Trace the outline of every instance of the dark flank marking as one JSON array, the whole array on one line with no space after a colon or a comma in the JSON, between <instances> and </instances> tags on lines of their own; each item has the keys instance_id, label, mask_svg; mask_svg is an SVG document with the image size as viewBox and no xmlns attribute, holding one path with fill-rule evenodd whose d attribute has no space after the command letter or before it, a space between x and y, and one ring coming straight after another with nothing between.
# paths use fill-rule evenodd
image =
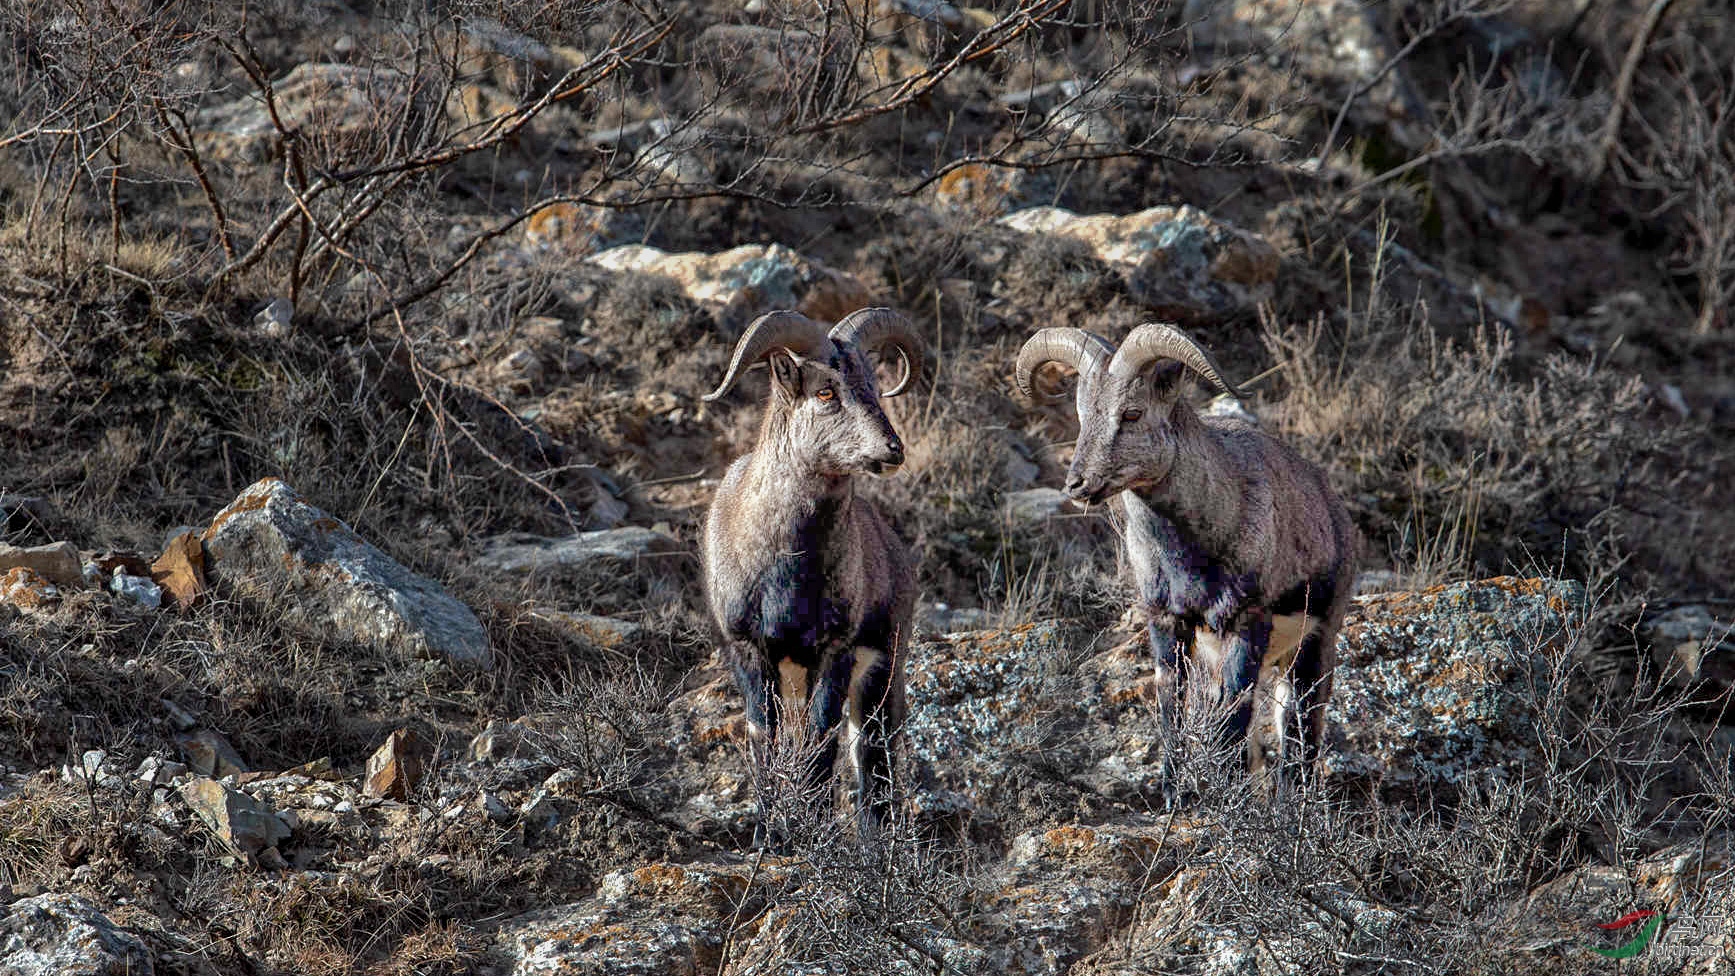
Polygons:
<instances>
[{"instance_id":1,"label":"dark flank marking","mask_svg":"<svg viewBox=\"0 0 1735 976\"><path fill-rule=\"evenodd\" d=\"M1335 573L1327 573L1301 583L1280 595L1271 605L1272 614L1278 616L1297 614L1305 614L1322 620L1335 602L1337 583Z\"/></svg>"}]
</instances>

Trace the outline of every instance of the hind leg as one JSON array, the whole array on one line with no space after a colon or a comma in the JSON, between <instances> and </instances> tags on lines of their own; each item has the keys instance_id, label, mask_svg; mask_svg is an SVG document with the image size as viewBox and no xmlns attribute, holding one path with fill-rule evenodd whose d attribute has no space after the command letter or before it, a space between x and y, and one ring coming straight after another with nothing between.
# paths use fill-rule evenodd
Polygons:
<instances>
[{"instance_id":1,"label":"hind leg","mask_svg":"<svg viewBox=\"0 0 1735 976\"><path fill-rule=\"evenodd\" d=\"M1326 707L1330 700L1335 660L1335 643L1329 629L1323 626L1316 626L1300 645L1292 671L1296 697L1299 755L1301 772L1304 777L1310 777L1320 772L1324 754Z\"/></svg>"},{"instance_id":2,"label":"hind leg","mask_svg":"<svg viewBox=\"0 0 1735 976\"><path fill-rule=\"evenodd\" d=\"M848 699L847 738L854 775L854 802L858 823L869 832L883 826L889 820L894 803L893 743L901 725L899 710L901 699L893 685L897 673L891 657L874 648L857 648L854 653Z\"/></svg>"}]
</instances>

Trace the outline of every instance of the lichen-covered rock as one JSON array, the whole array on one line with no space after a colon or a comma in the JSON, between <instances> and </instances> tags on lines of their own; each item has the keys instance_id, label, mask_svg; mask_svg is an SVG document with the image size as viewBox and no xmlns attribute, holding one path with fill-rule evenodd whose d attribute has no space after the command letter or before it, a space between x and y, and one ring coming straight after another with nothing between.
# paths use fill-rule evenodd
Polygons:
<instances>
[{"instance_id":1,"label":"lichen-covered rock","mask_svg":"<svg viewBox=\"0 0 1735 976\"><path fill-rule=\"evenodd\" d=\"M1120 270L1129 296L1158 314L1187 325L1211 325L1253 311L1260 302L1271 299L1281 257L1265 239L1216 219L1188 205L1156 207L1128 215L1081 215L1056 207L1041 206L1020 210L1001 218L1000 223L1022 233L1060 236L1090 245L1098 259Z\"/></svg>"},{"instance_id":2,"label":"lichen-covered rock","mask_svg":"<svg viewBox=\"0 0 1735 976\"><path fill-rule=\"evenodd\" d=\"M860 308L876 304L874 294L857 278L815 262L780 244L745 245L717 253L669 253L643 245L621 245L593 255L589 261L610 270L661 275L674 279L692 299L711 308L726 330L737 333L760 314L776 309L793 309L821 322L834 322Z\"/></svg>"},{"instance_id":3,"label":"lichen-covered rock","mask_svg":"<svg viewBox=\"0 0 1735 976\"><path fill-rule=\"evenodd\" d=\"M19 566L0 573L0 603L31 611L43 611L50 610L59 604L62 598L61 589L29 567Z\"/></svg>"},{"instance_id":4,"label":"lichen-covered rock","mask_svg":"<svg viewBox=\"0 0 1735 976\"><path fill-rule=\"evenodd\" d=\"M1388 784L1433 780L1455 785L1474 778L1507 776L1535 758L1534 705L1550 677L1549 652L1560 647L1585 601L1583 586L1572 581L1500 578L1409 592L1381 593L1357 598L1357 606L1340 637L1336 678L1328 713L1331 746L1326 759L1330 776L1370 776Z\"/></svg>"},{"instance_id":5,"label":"lichen-covered rock","mask_svg":"<svg viewBox=\"0 0 1735 976\"><path fill-rule=\"evenodd\" d=\"M1072 771L1072 788L1124 799L1155 795L1162 785L1156 765L1160 757L1153 714L1138 706L1136 658L1111 653L1080 668L1065 631L1056 620L1006 629L955 633L911 646L906 731L914 759L931 767L935 787L958 795L969 805L983 810L1018 801L999 794L1012 767L1040 753L1048 764Z\"/></svg>"},{"instance_id":6,"label":"lichen-covered rock","mask_svg":"<svg viewBox=\"0 0 1735 976\"><path fill-rule=\"evenodd\" d=\"M439 657L464 665L488 666L492 658L486 632L473 612L433 581L410 572L338 520L306 502L280 479L267 478L249 487L215 518L202 536L208 574L213 580L271 605L284 621L297 629L395 648L409 655Z\"/></svg>"},{"instance_id":7,"label":"lichen-covered rock","mask_svg":"<svg viewBox=\"0 0 1735 976\"><path fill-rule=\"evenodd\" d=\"M82 896L62 894L47 894L18 900L0 909L0 972L17 976L150 976L155 972L153 952L136 936L121 929Z\"/></svg>"},{"instance_id":8,"label":"lichen-covered rock","mask_svg":"<svg viewBox=\"0 0 1735 976\"><path fill-rule=\"evenodd\" d=\"M535 912L506 922L498 932L499 950L512 976L694 976L716 972L732 923L743 922L732 937L751 937L762 909L750 900L756 873L752 865L654 864L607 875L594 897L577 904Z\"/></svg>"},{"instance_id":9,"label":"lichen-covered rock","mask_svg":"<svg viewBox=\"0 0 1735 976\"><path fill-rule=\"evenodd\" d=\"M1075 961L1105 945L1111 935L1125 928L1139 904L1161 905L1171 891L1186 855L1207 843L1211 832L1204 825L1179 819L1144 824L1086 826L1075 824L1023 834L1011 844L1004 883L985 894L979 907L985 913L976 942L989 951L989 972L1052 976L1068 972Z\"/></svg>"}]
</instances>

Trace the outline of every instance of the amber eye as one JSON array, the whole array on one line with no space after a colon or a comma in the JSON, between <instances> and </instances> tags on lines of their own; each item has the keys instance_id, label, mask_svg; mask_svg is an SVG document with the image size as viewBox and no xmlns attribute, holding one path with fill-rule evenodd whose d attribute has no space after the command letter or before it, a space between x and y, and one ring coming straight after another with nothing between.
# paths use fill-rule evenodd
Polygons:
<instances>
[{"instance_id":1,"label":"amber eye","mask_svg":"<svg viewBox=\"0 0 1735 976\"><path fill-rule=\"evenodd\" d=\"M1121 419L1126 422L1133 422L1139 420L1143 414L1143 410L1138 408L1133 408L1125 411L1121 414Z\"/></svg>"},{"instance_id":2,"label":"amber eye","mask_svg":"<svg viewBox=\"0 0 1735 976\"><path fill-rule=\"evenodd\" d=\"M834 389L828 386L820 389L815 393L815 397L822 402L830 402L834 400L836 396Z\"/></svg>"}]
</instances>

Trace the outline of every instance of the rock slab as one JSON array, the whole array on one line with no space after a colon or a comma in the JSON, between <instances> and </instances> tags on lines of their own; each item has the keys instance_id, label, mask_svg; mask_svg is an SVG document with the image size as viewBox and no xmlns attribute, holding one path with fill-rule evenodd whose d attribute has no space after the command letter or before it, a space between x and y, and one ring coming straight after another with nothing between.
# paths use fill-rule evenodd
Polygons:
<instances>
[{"instance_id":1,"label":"rock slab","mask_svg":"<svg viewBox=\"0 0 1735 976\"><path fill-rule=\"evenodd\" d=\"M207 777L196 777L180 788L183 798L218 837L235 850L243 853L257 855L288 838L292 832L270 806L250 796Z\"/></svg>"},{"instance_id":2,"label":"rock slab","mask_svg":"<svg viewBox=\"0 0 1735 976\"><path fill-rule=\"evenodd\" d=\"M279 479L267 478L248 488L215 518L202 537L207 573L213 580L268 603L295 629L394 648L410 656L442 658L463 665L488 667L493 657L486 632L474 613L433 581L409 571L338 520L310 504Z\"/></svg>"}]
</instances>

